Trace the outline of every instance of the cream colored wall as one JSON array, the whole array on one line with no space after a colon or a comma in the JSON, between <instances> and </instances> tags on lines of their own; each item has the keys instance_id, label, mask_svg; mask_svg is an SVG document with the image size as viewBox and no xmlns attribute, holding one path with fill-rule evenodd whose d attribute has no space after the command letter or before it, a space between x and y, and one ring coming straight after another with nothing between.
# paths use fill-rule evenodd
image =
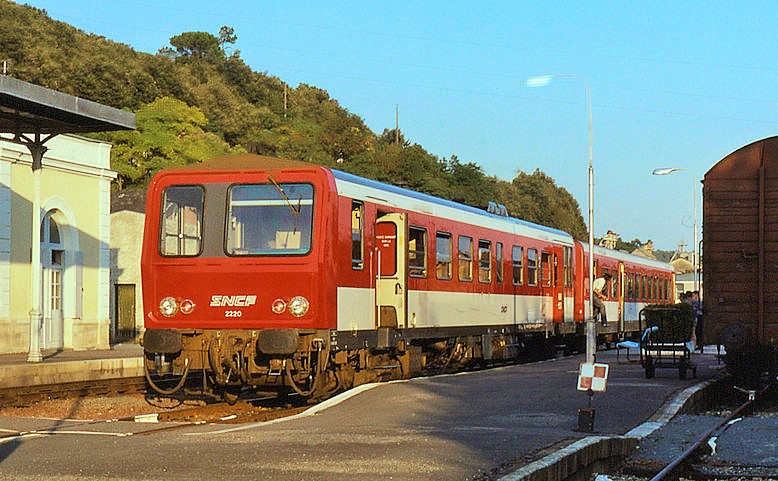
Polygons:
<instances>
[{"instance_id":1,"label":"cream colored wall","mask_svg":"<svg viewBox=\"0 0 778 481\"><path fill-rule=\"evenodd\" d=\"M130 211L120 211L111 214L111 283L112 293L110 297L111 303L110 313L114 313L115 294L113 292L115 284L132 284L136 285L135 296L135 324L138 334L142 331L143 321L142 288L141 284L140 263L145 215L141 213Z\"/></svg>"},{"instance_id":2,"label":"cream colored wall","mask_svg":"<svg viewBox=\"0 0 778 481\"><path fill-rule=\"evenodd\" d=\"M54 137L46 143L48 150L44 156L41 174L41 216L51 208L59 210L56 219L63 233L70 236L69 246L77 252L66 252L63 286L67 283L68 292L63 292L63 312L64 318L63 347L67 349L89 349L108 348L110 328L109 301L110 183L116 174L110 170L110 144L72 136ZM27 352L29 339L30 281L31 200L33 193L33 179L30 156L26 147L8 142L0 142L0 185L10 192L9 211L5 216L11 219L9 259L5 266L9 276L9 283L0 285L0 352ZM2 217L0 217L0 279L3 275L3 240ZM3 296L10 292L7 313L3 312ZM82 296L76 290L77 285L82 287ZM4 190L0 187L0 205Z\"/></svg>"}]
</instances>

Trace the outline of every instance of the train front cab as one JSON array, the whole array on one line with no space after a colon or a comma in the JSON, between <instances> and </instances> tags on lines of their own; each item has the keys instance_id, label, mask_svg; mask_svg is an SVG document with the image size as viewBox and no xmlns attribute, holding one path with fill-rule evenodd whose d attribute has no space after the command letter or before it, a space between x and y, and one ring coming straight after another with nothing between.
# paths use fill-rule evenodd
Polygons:
<instances>
[{"instance_id":1,"label":"train front cab","mask_svg":"<svg viewBox=\"0 0 778 481\"><path fill-rule=\"evenodd\" d=\"M196 375L205 391L238 392L244 385L309 392L327 346L335 315L331 300L336 294L331 276L322 276L333 256L334 244L325 240L332 237L335 226L332 214L335 198L332 180L327 170L308 165L305 169L255 168L235 171L235 167L166 171L154 178L149 189L142 264L146 332L143 339L148 378L168 372L182 384L158 389L162 393L180 390L188 376Z\"/></svg>"}]
</instances>

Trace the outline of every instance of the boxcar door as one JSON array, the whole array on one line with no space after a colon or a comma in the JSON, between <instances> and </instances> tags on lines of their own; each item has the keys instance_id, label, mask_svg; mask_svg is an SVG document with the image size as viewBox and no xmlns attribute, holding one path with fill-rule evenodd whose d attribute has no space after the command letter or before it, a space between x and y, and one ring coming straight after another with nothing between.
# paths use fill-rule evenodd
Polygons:
<instances>
[{"instance_id":1,"label":"boxcar door","mask_svg":"<svg viewBox=\"0 0 778 481\"><path fill-rule=\"evenodd\" d=\"M377 327L396 327L401 328L406 326L407 302L407 215L400 213L389 213L379 218L375 229L376 235L377 264L376 275L376 312Z\"/></svg>"}]
</instances>

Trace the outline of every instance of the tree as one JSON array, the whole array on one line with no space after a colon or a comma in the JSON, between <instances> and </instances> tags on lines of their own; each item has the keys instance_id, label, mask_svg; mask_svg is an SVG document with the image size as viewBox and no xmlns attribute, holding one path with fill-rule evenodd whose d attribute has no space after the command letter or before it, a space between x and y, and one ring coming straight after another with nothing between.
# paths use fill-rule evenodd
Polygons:
<instances>
[{"instance_id":1,"label":"tree","mask_svg":"<svg viewBox=\"0 0 778 481\"><path fill-rule=\"evenodd\" d=\"M136 113L136 130L104 133L99 135L115 144L112 152L111 167L118 172L117 185L120 189L146 184L154 173L169 166L197 163L234 150L215 135L204 131L206 119L202 111L175 99L163 97L140 108Z\"/></svg>"},{"instance_id":2,"label":"tree","mask_svg":"<svg viewBox=\"0 0 778 481\"><path fill-rule=\"evenodd\" d=\"M192 59L205 60L213 62L223 59L227 57L225 50L227 44L234 44L237 38L232 27L224 26L220 29L218 37L206 32L199 31L185 32L170 38L170 45L174 48L164 47L160 50L161 55L172 57L178 59Z\"/></svg>"}]
</instances>

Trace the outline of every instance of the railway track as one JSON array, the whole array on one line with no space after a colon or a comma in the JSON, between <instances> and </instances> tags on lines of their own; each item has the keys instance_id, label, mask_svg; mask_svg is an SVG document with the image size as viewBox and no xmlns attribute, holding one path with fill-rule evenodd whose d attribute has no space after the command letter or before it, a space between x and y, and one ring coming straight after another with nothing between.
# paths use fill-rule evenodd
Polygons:
<instances>
[{"instance_id":1,"label":"railway track","mask_svg":"<svg viewBox=\"0 0 778 481\"><path fill-rule=\"evenodd\" d=\"M759 462L761 452L772 449L765 445L765 436L750 432L754 437L744 443L749 434L735 428L736 433L732 433L732 426L748 425L761 431L769 430L777 424L772 421L778 414L778 398L774 385L758 390L745 390L730 386L731 395L723 395L720 389L717 394L728 399L703 413L682 415L676 426L672 422L656 435L652 435L653 441L646 440L646 455L633 456L614 474L606 475L609 480L652 481L674 480L679 478L701 480L747 479L756 480L778 479L778 465L771 461L764 465ZM675 450L667 444L684 447L683 451L662 462L663 454ZM694 425L708 425L704 430L695 430ZM735 397L740 397L738 404L731 404ZM718 417L712 424L709 420L712 416ZM767 437L768 445L773 444Z\"/></svg>"},{"instance_id":2,"label":"railway track","mask_svg":"<svg viewBox=\"0 0 778 481\"><path fill-rule=\"evenodd\" d=\"M144 394L146 390L146 379L142 376L136 377L96 380L5 388L0 388L0 407L15 407L28 406L34 403L58 399L82 398L89 396L116 396L132 394Z\"/></svg>"}]
</instances>

